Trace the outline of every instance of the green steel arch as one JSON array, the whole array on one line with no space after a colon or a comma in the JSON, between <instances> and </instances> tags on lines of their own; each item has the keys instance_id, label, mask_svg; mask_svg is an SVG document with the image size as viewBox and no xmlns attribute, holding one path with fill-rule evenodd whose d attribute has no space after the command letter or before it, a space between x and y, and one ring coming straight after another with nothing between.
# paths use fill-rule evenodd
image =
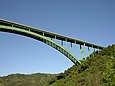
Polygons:
<instances>
[{"instance_id":1,"label":"green steel arch","mask_svg":"<svg viewBox=\"0 0 115 86\"><path fill-rule=\"evenodd\" d=\"M26 27L26 29L14 27L12 26L0 25L0 31L5 32L13 33L26 36L33 38L42 42L54 48L63 54L75 64L75 65L79 65L81 62L70 52L65 48L64 47L60 45L56 42L52 40L51 39L39 34L32 31L28 28L28 30Z\"/></svg>"}]
</instances>

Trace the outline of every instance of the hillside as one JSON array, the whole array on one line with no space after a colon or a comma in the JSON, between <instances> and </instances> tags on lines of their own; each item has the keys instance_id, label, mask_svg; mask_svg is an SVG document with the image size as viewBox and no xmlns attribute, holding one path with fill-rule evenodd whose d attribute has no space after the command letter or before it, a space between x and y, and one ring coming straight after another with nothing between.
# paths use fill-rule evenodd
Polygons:
<instances>
[{"instance_id":1,"label":"hillside","mask_svg":"<svg viewBox=\"0 0 115 86\"><path fill-rule=\"evenodd\" d=\"M62 74L61 74L54 80L48 83L46 86L115 86L115 45L112 46L107 48L106 48L103 50L102 51L93 53L92 55L85 60L82 60L82 64L79 67L75 66L74 66L70 68Z\"/></svg>"},{"instance_id":2,"label":"hillside","mask_svg":"<svg viewBox=\"0 0 115 86\"><path fill-rule=\"evenodd\" d=\"M12 74L7 76L1 77L0 78L0 86L42 86L42 85L47 83L48 82L49 82L53 79L55 79L57 75L55 74L49 74L38 73L29 75L21 74Z\"/></svg>"},{"instance_id":3,"label":"hillside","mask_svg":"<svg viewBox=\"0 0 115 86\"><path fill-rule=\"evenodd\" d=\"M57 74L39 74L41 73L28 75L20 74L14 74L2 77L0 77L0 81L1 85L0 86L115 86L115 45L111 46L109 46L103 50L98 52L96 52L90 55L90 57L87 57L87 59L82 60L82 64L78 67L74 65L63 73Z\"/></svg>"}]
</instances>

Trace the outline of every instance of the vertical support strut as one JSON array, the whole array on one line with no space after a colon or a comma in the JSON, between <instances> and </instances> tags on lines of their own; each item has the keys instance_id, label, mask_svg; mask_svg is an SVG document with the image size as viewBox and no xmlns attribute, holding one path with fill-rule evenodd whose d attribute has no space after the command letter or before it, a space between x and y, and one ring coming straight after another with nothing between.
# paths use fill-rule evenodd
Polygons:
<instances>
[{"instance_id":1,"label":"vertical support strut","mask_svg":"<svg viewBox=\"0 0 115 86\"><path fill-rule=\"evenodd\" d=\"M66 43L65 44L66 50L68 46L67 43L67 37L65 40Z\"/></svg>"},{"instance_id":2,"label":"vertical support strut","mask_svg":"<svg viewBox=\"0 0 115 86\"><path fill-rule=\"evenodd\" d=\"M99 46L97 52L99 53Z\"/></svg>"},{"instance_id":3,"label":"vertical support strut","mask_svg":"<svg viewBox=\"0 0 115 86\"><path fill-rule=\"evenodd\" d=\"M82 60L82 47L80 43L80 57Z\"/></svg>"},{"instance_id":4,"label":"vertical support strut","mask_svg":"<svg viewBox=\"0 0 115 86\"><path fill-rule=\"evenodd\" d=\"M61 40L61 45L63 45L63 40Z\"/></svg>"},{"instance_id":5,"label":"vertical support strut","mask_svg":"<svg viewBox=\"0 0 115 86\"><path fill-rule=\"evenodd\" d=\"M71 47L68 46L68 42L67 38L65 39L66 45L65 46L67 50L71 52Z\"/></svg>"},{"instance_id":6,"label":"vertical support strut","mask_svg":"<svg viewBox=\"0 0 115 86\"><path fill-rule=\"evenodd\" d=\"M71 48L72 46L72 41L71 43Z\"/></svg>"},{"instance_id":7,"label":"vertical support strut","mask_svg":"<svg viewBox=\"0 0 115 86\"><path fill-rule=\"evenodd\" d=\"M55 35L54 41L56 42L56 37Z\"/></svg>"},{"instance_id":8,"label":"vertical support strut","mask_svg":"<svg viewBox=\"0 0 115 86\"><path fill-rule=\"evenodd\" d=\"M70 42L69 50L72 54L72 42Z\"/></svg>"},{"instance_id":9,"label":"vertical support strut","mask_svg":"<svg viewBox=\"0 0 115 86\"><path fill-rule=\"evenodd\" d=\"M95 53L95 49L94 47L94 51Z\"/></svg>"},{"instance_id":10,"label":"vertical support strut","mask_svg":"<svg viewBox=\"0 0 115 86\"><path fill-rule=\"evenodd\" d=\"M88 55L90 58L90 50L88 46Z\"/></svg>"},{"instance_id":11,"label":"vertical support strut","mask_svg":"<svg viewBox=\"0 0 115 86\"><path fill-rule=\"evenodd\" d=\"M44 37L44 32L43 35Z\"/></svg>"},{"instance_id":12,"label":"vertical support strut","mask_svg":"<svg viewBox=\"0 0 115 86\"><path fill-rule=\"evenodd\" d=\"M75 56L77 56L76 51L76 40L75 43L73 45Z\"/></svg>"},{"instance_id":13,"label":"vertical support strut","mask_svg":"<svg viewBox=\"0 0 115 86\"><path fill-rule=\"evenodd\" d=\"M93 58L94 56L94 50L93 52ZM93 44L92 47L93 49Z\"/></svg>"},{"instance_id":14,"label":"vertical support strut","mask_svg":"<svg viewBox=\"0 0 115 86\"><path fill-rule=\"evenodd\" d=\"M98 47L98 54L100 50Z\"/></svg>"},{"instance_id":15,"label":"vertical support strut","mask_svg":"<svg viewBox=\"0 0 115 86\"><path fill-rule=\"evenodd\" d=\"M94 49L94 56L95 54L95 47Z\"/></svg>"},{"instance_id":16,"label":"vertical support strut","mask_svg":"<svg viewBox=\"0 0 115 86\"><path fill-rule=\"evenodd\" d=\"M84 42L84 55L85 57L83 58L86 58L86 47Z\"/></svg>"},{"instance_id":17,"label":"vertical support strut","mask_svg":"<svg viewBox=\"0 0 115 86\"><path fill-rule=\"evenodd\" d=\"M41 34L44 36L44 33ZM43 41L44 43L44 40Z\"/></svg>"}]
</instances>

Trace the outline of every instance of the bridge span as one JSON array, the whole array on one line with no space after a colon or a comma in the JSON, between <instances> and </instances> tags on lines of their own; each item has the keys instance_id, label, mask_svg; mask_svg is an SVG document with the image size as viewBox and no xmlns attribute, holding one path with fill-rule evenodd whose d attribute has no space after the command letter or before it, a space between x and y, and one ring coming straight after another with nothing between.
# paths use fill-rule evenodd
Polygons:
<instances>
[{"instance_id":1,"label":"bridge span","mask_svg":"<svg viewBox=\"0 0 115 86\"><path fill-rule=\"evenodd\" d=\"M88 49L89 52L89 48L94 48L94 52L96 48L97 49L99 49L100 50L104 48L105 47L101 46L91 43L79 40L65 36L61 35L56 33L50 32L36 28L28 26L21 24L20 24L6 20L2 19L0 19L0 31L5 32L6 32L22 35L27 36L33 38L42 42L54 48L60 52L73 62L75 65L79 65L81 63L77 58L76 56L71 53L73 52L71 52L66 48L63 46L65 44L62 42L70 42L70 44L71 48L73 44L79 45L80 47L80 54L82 54L83 50L82 51L82 46L86 47L87 45ZM61 42L61 44L57 43L56 40L60 40ZM84 48L84 53L86 53L86 51Z\"/></svg>"}]
</instances>

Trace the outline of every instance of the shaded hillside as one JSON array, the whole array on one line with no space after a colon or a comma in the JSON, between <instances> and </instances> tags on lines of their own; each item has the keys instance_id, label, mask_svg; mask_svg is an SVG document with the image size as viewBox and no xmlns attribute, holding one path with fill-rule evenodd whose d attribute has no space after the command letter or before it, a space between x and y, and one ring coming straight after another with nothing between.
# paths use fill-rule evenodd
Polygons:
<instances>
[{"instance_id":1,"label":"shaded hillside","mask_svg":"<svg viewBox=\"0 0 115 86\"><path fill-rule=\"evenodd\" d=\"M93 58L93 54L85 60L82 60L82 64L79 67L75 66L74 66L70 68L66 71L65 72L60 74L56 79L48 83L46 86L115 86L115 45L112 45L114 46L109 47L99 52L95 52L95 54Z\"/></svg>"},{"instance_id":2,"label":"shaded hillside","mask_svg":"<svg viewBox=\"0 0 115 86\"><path fill-rule=\"evenodd\" d=\"M115 86L115 45L112 46L107 48L99 52L96 52L91 55L88 58L81 61L82 63L79 67L75 66L75 65L70 68L63 73L57 74L39 74L41 73L28 75L20 74L13 74L8 76L0 77L0 86Z\"/></svg>"},{"instance_id":3,"label":"shaded hillside","mask_svg":"<svg viewBox=\"0 0 115 86\"><path fill-rule=\"evenodd\" d=\"M47 83L48 82L49 82L57 76L56 74L46 74L38 73L36 74L27 75L23 74L13 74L6 76L0 78L0 86L42 86L42 85Z\"/></svg>"}]
</instances>

